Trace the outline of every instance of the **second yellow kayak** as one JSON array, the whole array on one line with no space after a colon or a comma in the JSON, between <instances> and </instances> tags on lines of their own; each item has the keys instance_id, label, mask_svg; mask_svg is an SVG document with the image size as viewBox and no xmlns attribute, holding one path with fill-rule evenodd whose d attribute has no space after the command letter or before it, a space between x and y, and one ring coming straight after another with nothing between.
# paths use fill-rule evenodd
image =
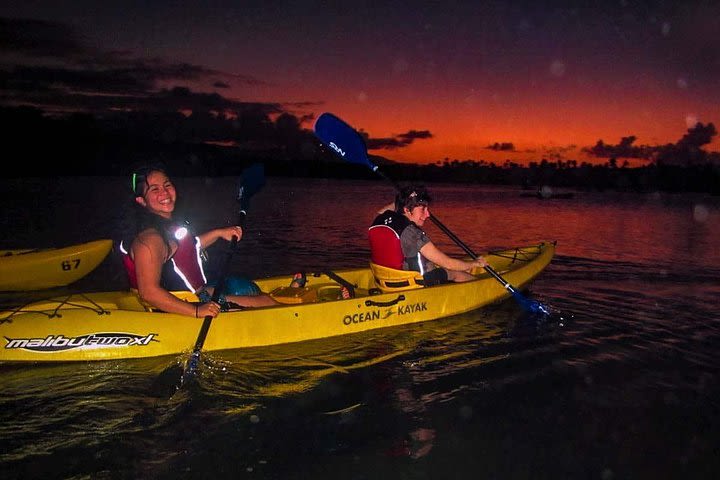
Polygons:
<instances>
[{"instance_id":1,"label":"second yellow kayak","mask_svg":"<svg viewBox=\"0 0 720 480\"><path fill-rule=\"evenodd\" d=\"M102 239L85 243L59 248L42 249L0 250L0 291L24 291L44 289L68 285L85 276L92 271L102 262L112 249L112 239Z\"/></svg>"}]
</instances>

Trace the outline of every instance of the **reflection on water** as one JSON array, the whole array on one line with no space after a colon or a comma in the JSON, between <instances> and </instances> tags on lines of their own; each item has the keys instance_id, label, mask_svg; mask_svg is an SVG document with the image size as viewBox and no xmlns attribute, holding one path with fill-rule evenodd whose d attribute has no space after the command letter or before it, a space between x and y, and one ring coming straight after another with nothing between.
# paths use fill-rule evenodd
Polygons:
<instances>
[{"instance_id":1,"label":"reflection on water","mask_svg":"<svg viewBox=\"0 0 720 480\"><path fill-rule=\"evenodd\" d=\"M661 269L673 265L720 266L720 252L712 242L719 236L718 197L687 194L632 194L579 192L571 199L549 200L522 197L519 191L505 187L436 185L430 187L434 197L433 213L465 242L479 252L487 249L535 243L539 240L558 240L559 254L598 261L654 263ZM255 196L248 210L247 227L242 246L250 254L238 256L237 263L254 276L288 272L307 265L356 266L365 264L368 252L366 229L377 209L393 200L393 189L383 182L364 182L341 180L269 178L266 187ZM82 178L38 179L30 180L10 179L2 196L4 204L0 225L6 233L0 240L0 248L60 246L101 237L118 237L123 209L129 200L124 178ZM200 230L233 222L237 206L235 202L236 180L231 178L176 178L182 209ZM435 242L452 251L461 252L432 225L425 225Z\"/></svg>"},{"instance_id":2,"label":"reflection on water","mask_svg":"<svg viewBox=\"0 0 720 480\"><path fill-rule=\"evenodd\" d=\"M528 293L559 313L546 323L528 316L512 301L448 319L298 344L205 354L197 381L179 391L161 374L184 357L80 364L1 367L0 475L6 478L457 478L711 478L718 472L718 361L719 319L715 305L720 292L720 252L714 247L720 231L717 197L657 194L648 195L578 192L570 199L524 198L516 189L435 184L433 213L476 251L557 239L557 256ZM368 256L365 230L376 210L392 198L390 187L380 182L272 178L251 204L246 231L232 270L254 277L311 269L363 266ZM10 180L4 199L2 248L56 246L117 234L125 179ZM178 188L189 216L201 230L233 220L233 179L178 179ZM1 296L5 303L71 290L123 288L124 276L110 260L69 289ZM447 252L461 252L429 224L428 233ZM216 266L224 251L220 244L209 253Z\"/></svg>"}]
</instances>

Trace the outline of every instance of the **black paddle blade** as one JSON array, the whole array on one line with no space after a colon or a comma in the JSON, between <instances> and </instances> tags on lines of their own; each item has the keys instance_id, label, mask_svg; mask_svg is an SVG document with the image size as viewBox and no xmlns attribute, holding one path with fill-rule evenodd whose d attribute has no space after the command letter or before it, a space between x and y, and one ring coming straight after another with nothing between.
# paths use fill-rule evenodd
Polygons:
<instances>
[{"instance_id":1,"label":"black paddle blade","mask_svg":"<svg viewBox=\"0 0 720 480\"><path fill-rule=\"evenodd\" d=\"M169 398L182 386L183 380L183 369L182 365L176 363L162 371L152 383L151 390L153 396L161 398Z\"/></svg>"},{"instance_id":2,"label":"black paddle blade","mask_svg":"<svg viewBox=\"0 0 720 480\"><path fill-rule=\"evenodd\" d=\"M237 199L240 203L241 211L245 211L249 206L251 197L261 190L265 184L264 164L260 163L255 163L243 170Z\"/></svg>"},{"instance_id":3,"label":"black paddle blade","mask_svg":"<svg viewBox=\"0 0 720 480\"><path fill-rule=\"evenodd\" d=\"M353 163L364 165L374 171L378 168L369 160L365 143L360 134L353 128L335 115L326 112L320 115L315 124L314 128L315 134L321 142L343 160Z\"/></svg>"}]
</instances>

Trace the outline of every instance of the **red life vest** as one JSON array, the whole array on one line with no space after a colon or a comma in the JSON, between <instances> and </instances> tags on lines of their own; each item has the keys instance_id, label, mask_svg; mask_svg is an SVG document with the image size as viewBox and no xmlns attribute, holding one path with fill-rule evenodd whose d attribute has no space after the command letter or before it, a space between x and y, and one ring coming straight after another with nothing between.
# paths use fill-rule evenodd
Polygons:
<instances>
[{"instance_id":1,"label":"red life vest","mask_svg":"<svg viewBox=\"0 0 720 480\"><path fill-rule=\"evenodd\" d=\"M185 227L175 227L171 234L177 243L177 248L172 256L163 266L161 277L161 283L164 288L176 291L185 290L196 292L206 285L207 279L203 267L203 263L201 255L201 247L199 238L189 233ZM122 241L119 248L122 255L122 259L127 273L129 282L131 287L137 289L137 282L136 265Z\"/></svg>"},{"instance_id":2,"label":"red life vest","mask_svg":"<svg viewBox=\"0 0 720 480\"><path fill-rule=\"evenodd\" d=\"M405 216L390 210L388 210L377 216L368 230L368 234L371 252L371 259L372 263L394 269L402 270L404 258L400 240L400 236L410 222Z\"/></svg>"}]
</instances>

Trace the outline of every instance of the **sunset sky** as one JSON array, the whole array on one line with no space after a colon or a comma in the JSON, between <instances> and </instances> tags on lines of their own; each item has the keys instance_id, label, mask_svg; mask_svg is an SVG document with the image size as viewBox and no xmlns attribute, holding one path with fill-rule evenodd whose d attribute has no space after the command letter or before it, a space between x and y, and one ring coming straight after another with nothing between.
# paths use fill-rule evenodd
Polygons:
<instances>
[{"instance_id":1,"label":"sunset sky","mask_svg":"<svg viewBox=\"0 0 720 480\"><path fill-rule=\"evenodd\" d=\"M676 143L696 122L720 124L720 2L615 1L603 2L539 1L405 2L359 1L337 2L333 8L324 2L222 1L209 2L76 0L72 2L6 1L0 7L0 72L5 78L0 99L4 105L39 99L48 107L51 100L68 109L82 96L104 99L155 92L174 86L185 86L193 93L215 93L232 102L264 103L307 119L303 125L309 129L320 112L331 111L382 144L396 148L371 151L398 161L433 162L446 158L466 160L588 159L580 150L601 140L616 145L622 137L635 136L637 146ZM33 79L51 70L69 97L45 96ZM27 88L10 90L8 78L27 80ZM707 150L720 150L717 136ZM133 77L130 83L119 71Z\"/></svg>"}]
</instances>

